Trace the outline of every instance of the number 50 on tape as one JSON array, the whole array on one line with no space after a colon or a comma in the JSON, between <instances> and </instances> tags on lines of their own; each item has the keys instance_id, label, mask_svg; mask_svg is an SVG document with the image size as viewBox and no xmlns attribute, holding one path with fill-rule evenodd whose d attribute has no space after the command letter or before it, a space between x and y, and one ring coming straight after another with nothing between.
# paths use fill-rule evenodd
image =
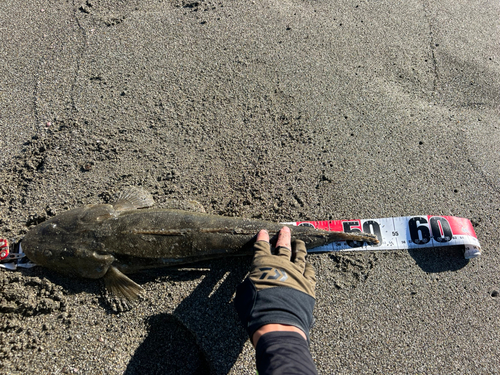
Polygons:
<instances>
[{"instance_id":1,"label":"number 50 on tape","mask_svg":"<svg viewBox=\"0 0 500 375\"><path fill-rule=\"evenodd\" d=\"M461 246L465 248L464 255L467 260L481 255L481 248L472 225L468 219L450 216L441 216L423 215L419 216L398 217L375 219L338 220L320 221L302 221L283 223L288 225L309 226L329 231L356 232L362 232L371 233L377 236L380 242L378 245L369 245L355 241L348 241L336 242L311 250L313 252L376 250L404 250L433 247L454 246Z\"/></svg>"}]
</instances>

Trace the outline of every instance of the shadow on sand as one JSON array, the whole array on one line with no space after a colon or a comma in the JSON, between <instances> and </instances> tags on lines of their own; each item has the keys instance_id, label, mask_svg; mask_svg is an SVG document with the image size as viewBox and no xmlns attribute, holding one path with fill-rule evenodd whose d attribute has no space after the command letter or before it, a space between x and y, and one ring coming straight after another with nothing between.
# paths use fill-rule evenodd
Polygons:
<instances>
[{"instance_id":1,"label":"shadow on sand","mask_svg":"<svg viewBox=\"0 0 500 375\"><path fill-rule=\"evenodd\" d=\"M211 270L191 294L180 303L173 314L161 314L151 317L148 322L149 326L149 334L133 355L125 373L126 375L145 374L227 374L233 366L242 350L244 344L247 339L247 333L242 329L232 302L233 295L237 286L245 276L249 269L250 262L241 258L214 261L210 263Z\"/></svg>"},{"instance_id":2,"label":"shadow on sand","mask_svg":"<svg viewBox=\"0 0 500 375\"><path fill-rule=\"evenodd\" d=\"M466 266L470 261L464 258L464 248L461 246L455 246L453 247L437 247L408 250L409 254L423 271L430 273L436 273L448 271L456 271Z\"/></svg>"}]
</instances>

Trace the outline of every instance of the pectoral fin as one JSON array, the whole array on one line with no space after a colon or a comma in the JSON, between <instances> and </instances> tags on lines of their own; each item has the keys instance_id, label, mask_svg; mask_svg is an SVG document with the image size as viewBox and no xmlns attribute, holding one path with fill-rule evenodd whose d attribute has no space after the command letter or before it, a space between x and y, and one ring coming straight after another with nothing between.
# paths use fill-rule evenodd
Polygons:
<instances>
[{"instance_id":1,"label":"pectoral fin","mask_svg":"<svg viewBox=\"0 0 500 375\"><path fill-rule=\"evenodd\" d=\"M122 211L135 209L149 207L154 205L154 200L150 193L143 189L138 187L128 187L123 190L118 196L116 201L113 204L113 208L117 211Z\"/></svg>"},{"instance_id":2,"label":"pectoral fin","mask_svg":"<svg viewBox=\"0 0 500 375\"><path fill-rule=\"evenodd\" d=\"M108 291L117 297L126 299L131 302L137 299L140 293L144 291L142 287L133 281L121 272L115 267L111 266L108 270L104 277L105 284Z\"/></svg>"}]
</instances>

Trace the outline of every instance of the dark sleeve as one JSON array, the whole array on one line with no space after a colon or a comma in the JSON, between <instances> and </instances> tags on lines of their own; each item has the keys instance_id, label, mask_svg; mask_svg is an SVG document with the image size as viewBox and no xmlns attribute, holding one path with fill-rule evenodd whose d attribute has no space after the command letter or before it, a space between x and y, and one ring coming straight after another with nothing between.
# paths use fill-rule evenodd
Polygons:
<instances>
[{"instance_id":1,"label":"dark sleeve","mask_svg":"<svg viewBox=\"0 0 500 375\"><path fill-rule=\"evenodd\" d=\"M307 342L299 333L293 332L270 332L261 336L257 343L256 352L256 359L258 374L261 375L303 374L308 375L317 375L318 373L309 350Z\"/></svg>"}]
</instances>

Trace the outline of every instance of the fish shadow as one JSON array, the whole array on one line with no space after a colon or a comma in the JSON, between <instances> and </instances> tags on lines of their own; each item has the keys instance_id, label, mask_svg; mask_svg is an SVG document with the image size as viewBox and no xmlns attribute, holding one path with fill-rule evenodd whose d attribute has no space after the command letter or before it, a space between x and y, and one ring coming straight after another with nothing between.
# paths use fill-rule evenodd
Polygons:
<instances>
[{"instance_id":1,"label":"fish shadow","mask_svg":"<svg viewBox=\"0 0 500 375\"><path fill-rule=\"evenodd\" d=\"M465 267L470 261L464 258L464 248L459 246L452 246L450 247L437 247L417 249L412 249L408 250L409 255L414 259L417 264L424 272L431 273L437 273L449 271L456 271Z\"/></svg>"},{"instance_id":2,"label":"fish shadow","mask_svg":"<svg viewBox=\"0 0 500 375\"><path fill-rule=\"evenodd\" d=\"M192 293L181 302L172 314L158 314L148 320L149 332L147 337L135 352L124 374L228 374L239 356L248 337L239 320L232 301L238 284L243 280L249 270L251 258L231 258L199 263L199 267L208 266L210 270ZM179 273L180 278L185 274Z\"/></svg>"},{"instance_id":3,"label":"fish shadow","mask_svg":"<svg viewBox=\"0 0 500 375\"><path fill-rule=\"evenodd\" d=\"M52 270L39 266L31 268L18 268L16 272L20 272L23 276L36 277L47 280L53 284L61 287L64 291L64 295L72 295L79 294L83 292L87 293L90 295L101 296L104 284L99 280L94 280L68 276ZM107 309L109 307L102 305Z\"/></svg>"}]
</instances>

